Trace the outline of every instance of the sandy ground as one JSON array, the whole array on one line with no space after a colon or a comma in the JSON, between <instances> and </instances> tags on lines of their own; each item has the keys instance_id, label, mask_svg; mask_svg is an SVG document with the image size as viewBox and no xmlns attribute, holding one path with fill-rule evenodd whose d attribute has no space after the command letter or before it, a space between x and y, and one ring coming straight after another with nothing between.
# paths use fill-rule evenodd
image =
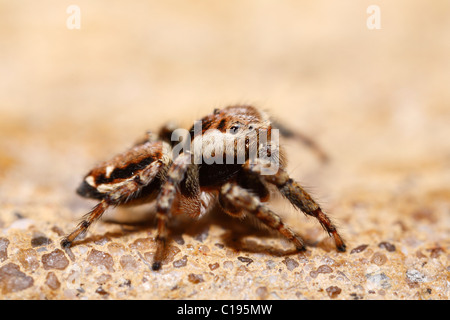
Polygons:
<instances>
[{"instance_id":1,"label":"sandy ground","mask_svg":"<svg viewBox=\"0 0 450 320\"><path fill-rule=\"evenodd\" d=\"M1 299L428 299L445 300L449 299L450 167L450 5L448 1L319 1L144 1L122 4L105 1L19 1L1 1L0 6L0 295ZM278 197L270 205L309 243L306 254L293 253L291 245L244 220L240 221L215 213L199 221L183 220L173 222L173 239L163 269L156 273L149 268L154 250L156 231L148 207L110 210L68 254L60 250L59 241L96 202L78 197L74 191L91 166L127 148L144 132L174 119L185 127L212 109L238 103L250 103L268 111L286 124L312 136L331 157L326 165L297 141L286 140L290 174L310 191L337 223L346 240L349 251L339 254L318 223L298 212ZM368 6L376 4L380 10L381 30L367 28ZM66 11L72 3L80 9L80 29L70 29L73 11Z\"/></svg>"}]
</instances>

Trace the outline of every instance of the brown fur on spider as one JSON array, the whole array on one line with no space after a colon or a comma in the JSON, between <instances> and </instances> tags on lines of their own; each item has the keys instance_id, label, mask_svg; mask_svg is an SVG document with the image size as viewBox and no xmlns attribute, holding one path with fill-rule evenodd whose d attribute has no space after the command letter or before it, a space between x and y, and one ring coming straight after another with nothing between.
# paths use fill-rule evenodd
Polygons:
<instances>
[{"instance_id":1,"label":"brown fur on spider","mask_svg":"<svg viewBox=\"0 0 450 320\"><path fill-rule=\"evenodd\" d=\"M264 204L270 199L270 186L274 186L291 203L306 214L315 217L334 240L339 251L345 251L346 247L336 228L320 207L303 188L286 173L286 162L278 142L276 127L267 114L252 106L232 106L222 109L217 109L194 124L184 137L184 143L179 142L180 134L175 127L167 126L162 128L157 135L149 133L131 148L94 168L88 173L77 191L82 196L99 200L98 204L88 213L73 231L61 241L61 247L67 248L93 224L111 206L139 204L156 200L157 238L157 247L152 266L153 271L160 269L164 256L168 233L167 222L173 216L184 213L194 217L203 216L216 202L222 207L223 211L234 217L241 217L246 214L253 215L269 228L276 230L284 237L293 243L298 251L306 250L302 238L283 223L282 219ZM280 133L287 136L292 136L300 139L314 150L324 159L324 153L309 139L304 136L277 125Z\"/></svg>"}]
</instances>

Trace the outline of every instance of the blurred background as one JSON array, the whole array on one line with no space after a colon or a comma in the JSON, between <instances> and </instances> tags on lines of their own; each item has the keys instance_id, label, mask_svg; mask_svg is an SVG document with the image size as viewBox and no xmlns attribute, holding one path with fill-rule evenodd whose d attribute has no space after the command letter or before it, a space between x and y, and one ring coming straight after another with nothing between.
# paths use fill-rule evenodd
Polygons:
<instances>
[{"instance_id":1,"label":"blurred background","mask_svg":"<svg viewBox=\"0 0 450 320\"><path fill-rule=\"evenodd\" d=\"M106 291L113 297L166 297L279 299L318 298L407 298L448 299L448 265L450 241L450 1L389 0L318 0L138 1L82 0L0 1L0 260L4 276L0 286L26 276L4 274L11 261L34 278L34 288L11 293L10 298L97 298ZM288 173L301 183L334 219L347 242L348 253L338 253L318 223L299 214L287 214L287 224L300 233L310 246L306 255L275 255L272 247L291 245L259 238L265 246L253 248L251 238L240 247L234 243L234 233L223 224L208 224L205 237L194 232L183 234L186 244L176 243L177 261L185 260L182 270L168 262L159 275L148 270L142 255L133 248L133 241L154 237L154 227L130 233L118 225L98 223L84 243L74 247L75 257L67 269L50 272L61 281L61 289L48 288L48 268L38 268L46 251L57 252L59 240L94 204L74 194L77 186L92 166L131 146L146 130L156 130L167 121L176 121L185 128L214 109L234 104L253 104L269 112L282 123L313 138L331 158L327 164L321 163L313 152L293 139L283 140L289 160ZM101 269L91 265L92 247L114 256L116 272L107 272L110 281L98 290ZM44 235L50 238L48 246L29 249L35 237ZM281 215L295 210L286 201L272 201ZM68 287L75 273L81 278L83 289ZM133 217L128 210L113 210L117 220ZM254 261L249 267L236 260L236 255L244 255ZM318 275L324 264L332 266L332 274ZM120 292L123 279L131 279L132 287ZM191 274L200 274L206 280L197 286ZM136 262L131 271L123 265L124 258ZM145 256L153 254L152 248L141 249ZM212 266L223 266L211 273ZM30 269L29 258L36 262Z\"/></svg>"},{"instance_id":2,"label":"blurred background","mask_svg":"<svg viewBox=\"0 0 450 320\"><path fill-rule=\"evenodd\" d=\"M16 204L33 202L62 203L76 199L73 190L93 164L123 150L148 129L156 130L163 123L173 119L186 127L211 110L232 104L250 103L268 111L281 121L313 137L333 158L329 166L323 167L310 151L295 142L286 141L290 160L290 172L315 190L327 201L343 196L343 190L398 191L419 176L433 186L448 185L450 152L450 3L446 1L312 1L278 1L258 0L212 1L132 1L127 3L106 1L2 1L0 6L0 202ZM374 4L379 12L367 10Z\"/></svg>"}]
</instances>

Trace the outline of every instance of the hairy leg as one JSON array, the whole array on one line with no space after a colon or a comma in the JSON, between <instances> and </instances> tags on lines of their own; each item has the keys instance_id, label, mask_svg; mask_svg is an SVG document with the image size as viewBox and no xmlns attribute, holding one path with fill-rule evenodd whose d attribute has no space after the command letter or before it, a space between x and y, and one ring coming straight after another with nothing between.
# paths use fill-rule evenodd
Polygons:
<instances>
[{"instance_id":1,"label":"hairy leg","mask_svg":"<svg viewBox=\"0 0 450 320\"><path fill-rule=\"evenodd\" d=\"M277 214L273 212L260 201L258 197L254 195L242 187L234 183L227 183L221 188L220 197L220 203L227 213L233 216L240 216L244 211L252 214L267 226L272 229L276 230L287 239L293 243L298 251L303 251L305 249L303 240L288 227L284 224L282 220Z\"/></svg>"},{"instance_id":2,"label":"hairy leg","mask_svg":"<svg viewBox=\"0 0 450 320\"><path fill-rule=\"evenodd\" d=\"M104 197L88 214L84 216L82 221L78 225L73 232L62 239L61 246L65 248L70 247L77 237L87 232L88 228L103 215L104 212L111 206L115 206L127 203L130 200L137 196L142 188L150 183L160 171L164 164L159 160L157 160L148 165L140 174L118 186L113 190L107 193Z\"/></svg>"},{"instance_id":3,"label":"hairy leg","mask_svg":"<svg viewBox=\"0 0 450 320\"><path fill-rule=\"evenodd\" d=\"M308 215L316 218L327 233L334 238L338 251L346 251L346 246L333 223L331 221L329 217L324 213L320 207L302 187L302 186L291 178L289 176L284 169L280 168L276 174L272 175L261 175L262 166L267 165L267 164L260 160L252 164L248 162L244 165L245 169L256 174L259 174L261 178L276 186L284 197L290 201L294 206Z\"/></svg>"},{"instance_id":4,"label":"hairy leg","mask_svg":"<svg viewBox=\"0 0 450 320\"><path fill-rule=\"evenodd\" d=\"M324 152L322 148L310 137L297 130L293 130L287 127L283 124L277 121L272 120L273 127L279 130L281 135L286 136L284 137L298 140L312 150L319 157L322 162L327 162L329 159L328 155Z\"/></svg>"},{"instance_id":5,"label":"hairy leg","mask_svg":"<svg viewBox=\"0 0 450 320\"><path fill-rule=\"evenodd\" d=\"M171 211L173 203L177 194L177 189L184 178L191 162L191 153L183 153L175 159L168 172L166 181L162 186L159 194L157 198L157 211L156 215L157 223L157 246L152 267L153 270L160 270L162 262L164 258L165 248L168 235L167 225L167 221L171 216Z\"/></svg>"}]
</instances>

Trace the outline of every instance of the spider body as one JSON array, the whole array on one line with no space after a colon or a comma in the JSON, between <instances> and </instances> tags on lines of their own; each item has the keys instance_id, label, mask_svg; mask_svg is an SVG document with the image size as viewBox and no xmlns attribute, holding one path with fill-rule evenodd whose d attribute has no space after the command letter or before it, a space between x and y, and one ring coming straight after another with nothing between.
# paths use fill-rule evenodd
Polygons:
<instances>
[{"instance_id":1,"label":"spider body","mask_svg":"<svg viewBox=\"0 0 450 320\"><path fill-rule=\"evenodd\" d=\"M217 203L231 216L240 217L246 214L252 214L268 227L276 230L294 244L298 251L305 250L303 239L283 223L282 219L264 204L270 199L271 188L275 188L297 208L305 213L318 219L324 229L334 238L338 250L345 251L345 244L328 217L306 191L285 172L286 162L278 141L273 141L272 136L276 136L271 119L263 112L251 106L231 106L223 109L217 109L194 124L187 134L184 146L178 154L174 152L179 145L172 138L177 129L173 126L163 127L157 135L149 133L128 150L97 166L87 174L77 191L81 196L96 199L100 202L88 213L74 231L61 241L62 247L69 247L77 237L86 232L90 225L100 218L109 206L128 205L135 205L156 200L157 238L157 247L152 267L155 271L161 267L168 235L167 222L173 215L184 214L194 217L202 216ZM303 139L311 147L318 149L309 139Z\"/></svg>"}]
</instances>

